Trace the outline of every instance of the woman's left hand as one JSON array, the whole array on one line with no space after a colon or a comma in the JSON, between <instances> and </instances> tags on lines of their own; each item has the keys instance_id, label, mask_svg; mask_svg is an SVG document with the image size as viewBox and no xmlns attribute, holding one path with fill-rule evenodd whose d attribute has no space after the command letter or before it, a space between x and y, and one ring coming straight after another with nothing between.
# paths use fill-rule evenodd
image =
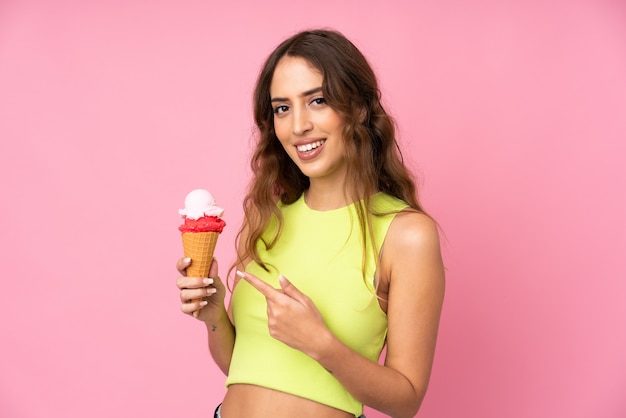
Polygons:
<instances>
[{"instance_id":1,"label":"woman's left hand","mask_svg":"<svg viewBox=\"0 0 626 418\"><path fill-rule=\"evenodd\" d=\"M274 338L314 358L322 348L321 344L327 340L321 337L330 335L330 332L324 323L322 316L312 300L298 289L281 274L279 278L281 289L276 289L252 274L238 271L237 274L244 279L265 296L267 303L268 326L270 335Z\"/></svg>"}]
</instances>

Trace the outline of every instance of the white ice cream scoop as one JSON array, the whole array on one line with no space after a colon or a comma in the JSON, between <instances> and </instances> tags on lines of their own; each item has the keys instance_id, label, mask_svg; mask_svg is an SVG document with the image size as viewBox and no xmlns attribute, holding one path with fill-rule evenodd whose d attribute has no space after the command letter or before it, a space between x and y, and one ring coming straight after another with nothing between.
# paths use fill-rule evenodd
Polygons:
<instances>
[{"instance_id":1,"label":"white ice cream scoop","mask_svg":"<svg viewBox=\"0 0 626 418\"><path fill-rule=\"evenodd\" d=\"M210 216L223 217L224 209L216 205L216 202L211 193L204 189L195 189L188 193L185 199L185 208L179 210L179 214L183 217L191 219L198 219L204 216Z\"/></svg>"}]
</instances>

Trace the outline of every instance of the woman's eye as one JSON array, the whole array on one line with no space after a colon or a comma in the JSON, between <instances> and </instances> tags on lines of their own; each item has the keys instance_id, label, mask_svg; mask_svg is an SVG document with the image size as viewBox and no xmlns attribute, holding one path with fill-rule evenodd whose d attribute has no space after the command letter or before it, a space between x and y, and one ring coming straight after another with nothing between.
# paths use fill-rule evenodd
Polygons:
<instances>
[{"instance_id":1,"label":"woman's eye","mask_svg":"<svg viewBox=\"0 0 626 418\"><path fill-rule=\"evenodd\" d=\"M284 105L279 105L281 106L276 106L273 110L274 114L280 114L286 112L288 109L288 107Z\"/></svg>"},{"instance_id":2,"label":"woman's eye","mask_svg":"<svg viewBox=\"0 0 626 418\"><path fill-rule=\"evenodd\" d=\"M318 105L325 104L326 102L325 98L321 97L313 99L311 103L314 104Z\"/></svg>"}]
</instances>

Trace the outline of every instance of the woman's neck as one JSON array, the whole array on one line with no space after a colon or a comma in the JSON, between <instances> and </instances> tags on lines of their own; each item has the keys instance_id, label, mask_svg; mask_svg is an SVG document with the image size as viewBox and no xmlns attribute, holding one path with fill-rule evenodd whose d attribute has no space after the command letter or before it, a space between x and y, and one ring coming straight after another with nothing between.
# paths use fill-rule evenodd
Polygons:
<instances>
[{"instance_id":1,"label":"woman's neck","mask_svg":"<svg viewBox=\"0 0 626 418\"><path fill-rule=\"evenodd\" d=\"M329 183L318 181L311 179L310 186L304 193L304 198L305 202L309 208L319 211L333 210L347 206L353 203L353 195L349 194L344 184ZM361 193L358 194L359 198L362 198Z\"/></svg>"}]
</instances>

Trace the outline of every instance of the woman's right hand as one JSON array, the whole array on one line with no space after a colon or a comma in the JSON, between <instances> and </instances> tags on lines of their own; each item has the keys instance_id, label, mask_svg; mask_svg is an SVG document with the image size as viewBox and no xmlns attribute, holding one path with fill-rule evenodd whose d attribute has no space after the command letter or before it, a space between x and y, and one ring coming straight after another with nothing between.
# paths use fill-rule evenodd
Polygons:
<instances>
[{"instance_id":1,"label":"woman's right hand","mask_svg":"<svg viewBox=\"0 0 626 418\"><path fill-rule=\"evenodd\" d=\"M177 280L177 286L180 291L181 309L184 313L194 316L206 323L215 323L222 317L225 309L224 301L226 292L225 287L218 275L218 263L214 257L209 272L209 278L191 277L187 277L186 270L191 263L191 259L187 258L181 258L176 262L176 267L181 276Z\"/></svg>"}]
</instances>

